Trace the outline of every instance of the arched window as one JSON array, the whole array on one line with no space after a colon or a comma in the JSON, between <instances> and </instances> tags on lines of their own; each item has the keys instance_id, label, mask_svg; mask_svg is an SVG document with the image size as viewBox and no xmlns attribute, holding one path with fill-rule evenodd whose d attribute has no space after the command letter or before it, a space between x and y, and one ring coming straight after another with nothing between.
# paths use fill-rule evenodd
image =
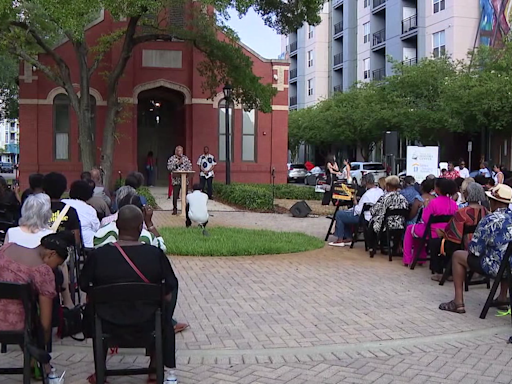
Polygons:
<instances>
[{"instance_id":1,"label":"arched window","mask_svg":"<svg viewBox=\"0 0 512 384\"><path fill-rule=\"evenodd\" d=\"M252 162L256 162L256 112L254 109L249 111L243 111L242 130L242 161Z\"/></svg>"},{"instance_id":2,"label":"arched window","mask_svg":"<svg viewBox=\"0 0 512 384\"><path fill-rule=\"evenodd\" d=\"M54 154L55 160L70 160L70 143L69 137L70 133L70 102L69 97L65 94L59 94L54 98L53 105L53 113L54 135Z\"/></svg>"},{"instance_id":3,"label":"arched window","mask_svg":"<svg viewBox=\"0 0 512 384\"><path fill-rule=\"evenodd\" d=\"M218 108L219 118L219 148L218 159L221 161L226 161L226 103L224 99L219 102ZM233 162L233 140L234 120L233 105L231 104L228 109L228 113L230 117L229 121L229 125L230 155L230 162Z\"/></svg>"}]
</instances>

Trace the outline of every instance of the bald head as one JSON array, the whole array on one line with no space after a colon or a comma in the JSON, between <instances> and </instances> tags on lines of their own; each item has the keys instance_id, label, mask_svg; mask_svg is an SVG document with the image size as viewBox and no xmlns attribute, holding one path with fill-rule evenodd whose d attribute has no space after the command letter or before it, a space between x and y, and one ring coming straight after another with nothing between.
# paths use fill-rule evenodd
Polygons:
<instances>
[{"instance_id":1,"label":"bald head","mask_svg":"<svg viewBox=\"0 0 512 384\"><path fill-rule=\"evenodd\" d=\"M141 210L137 206L133 205L126 205L119 210L118 217L116 224L119 231L119 238L130 239L138 239L142 230L143 224L143 215Z\"/></svg>"},{"instance_id":2,"label":"bald head","mask_svg":"<svg viewBox=\"0 0 512 384\"><path fill-rule=\"evenodd\" d=\"M175 155L180 156L184 155L183 154L183 147L181 146L177 146L175 149Z\"/></svg>"},{"instance_id":3,"label":"bald head","mask_svg":"<svg viewBox=\"0 0 512 384\"><path fill-rule=\"evenodd\" d=\"M92 169L90 173L91 175L92 180L98 185L98 181L99 183L101 180L101 174L99 169L95 168L93 169Z\"/></svg>"}]
</instances>

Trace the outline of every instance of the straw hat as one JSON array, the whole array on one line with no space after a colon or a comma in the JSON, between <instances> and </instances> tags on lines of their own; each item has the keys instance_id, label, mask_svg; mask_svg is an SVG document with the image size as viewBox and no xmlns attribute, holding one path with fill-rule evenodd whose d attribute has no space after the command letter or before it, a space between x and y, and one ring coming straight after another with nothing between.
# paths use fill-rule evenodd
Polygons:
<instances>
[{"instance_id":1,"label":"straw hat","mask_svg":"<svg viewBox=\"0 0 512 384\"><path fill-rule=\"evenodd\" d=\"M500 202L508 204L512 203L512 188L507 185L503 184L498 184L498 185L492 188L488 191L485 192L488 197Z\"/></svg>"}]
</instances>

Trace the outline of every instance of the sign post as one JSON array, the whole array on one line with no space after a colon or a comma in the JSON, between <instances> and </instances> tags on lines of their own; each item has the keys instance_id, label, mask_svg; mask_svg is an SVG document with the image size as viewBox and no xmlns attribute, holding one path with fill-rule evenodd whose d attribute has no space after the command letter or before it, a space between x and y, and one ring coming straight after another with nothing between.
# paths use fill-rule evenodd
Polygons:
<instances>
[{"instance_id":1,"label":"sign post","mask_svg":"<svg viewBox=\"0 0 512 384\"><path fill-rule=\"evenodd\" d=\"M407 146L406 171L407 175L413 176L418 183L421 183L428 175L432 174L439 177L438 167L439 147L435 146L420 147L416 146Z\"/></svg>"},{"instance_id":2,"label":"sign post","mask_svg":"<svg viewBox=\"0 0 512 384\"><path fill-rule=\"evenodd\" d=\"M469 153L468 160L468 168L471 173L471 159L472 155L471 157L472 149L472 141L469 141L468 144L468 155Z\"/></svg>"}]
</instances>

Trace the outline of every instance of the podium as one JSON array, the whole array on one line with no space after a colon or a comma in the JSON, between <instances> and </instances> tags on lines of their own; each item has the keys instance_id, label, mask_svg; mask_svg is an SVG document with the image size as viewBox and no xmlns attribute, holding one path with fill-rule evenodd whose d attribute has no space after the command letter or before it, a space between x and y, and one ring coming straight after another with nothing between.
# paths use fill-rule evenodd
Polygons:
<instances>
[{"instance_id":1,"label":"podium","mask_svg":"<svg viewBox=\"0 0 512 384\"><path fill-rule=\"evenodd\" d=\"M181 179L181 215L182 217L186 217L186 205L187 185L187 181L188 177L195 174L195 171L173 171L172 173L173 177L176 176L180 175Z\"/></svg>"}]
</instances>

